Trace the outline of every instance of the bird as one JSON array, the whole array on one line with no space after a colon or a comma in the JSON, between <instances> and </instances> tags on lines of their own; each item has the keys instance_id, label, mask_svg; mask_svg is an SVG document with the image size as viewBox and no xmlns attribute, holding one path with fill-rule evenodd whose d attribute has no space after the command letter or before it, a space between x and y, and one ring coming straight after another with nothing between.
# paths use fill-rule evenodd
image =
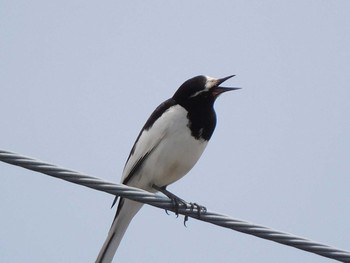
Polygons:
<instances>
[{"instance_id":1,"label":"bird","mask_svg":"<svg viewBox=\"0 0 350 263\"><path fill-rule=\"evenodd\" d=\"M121 183L129 186L136 187L154 193L160 191L177 203L184 201L167 190L167 186L180 179L190 171L199 159L213 134L217 120L214 105L215 100L224 92L240 89L236 87L223 87L219 85L236 75L220 78L215 78L203 75L199 75L184 82L177 90L172 97L159 105L150 116L139 133L127 159L122 175ZM96 263L107 263L111 262L126 231L132 219L144 204L121 197L118 202L116 214L106 239L96 259Z\"/></svg>"}]
</instances>

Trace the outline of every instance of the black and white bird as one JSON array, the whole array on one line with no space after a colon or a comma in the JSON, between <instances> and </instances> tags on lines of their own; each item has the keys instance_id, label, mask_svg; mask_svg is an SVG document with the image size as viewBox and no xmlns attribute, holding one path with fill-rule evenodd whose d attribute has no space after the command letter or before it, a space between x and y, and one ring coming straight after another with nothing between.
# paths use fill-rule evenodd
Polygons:
<instances>
[{"instance_id":1,"label":"black and white bird","mask_svg":"<svg viewBox=\"0 0 350 263\"><path fill-rule=\"evenodd\" d=\"M136 140L124 167L121 183L153 192L161 191L167 195L166 187L181 178L191 170L202 154L215 129L216 123L216 114L213 107L215 101L219 95L227 91L235 90L239 88L220 87L221 83L234 76L232 75L227 77L219 79L206 76L197 76L186 81L182 84L171 98L159 105L146 122ZM100 263L111 262L125 232L132 219L139 210L143 204L120 197L115 217L105 242L95 262Z\"/></svg>"}]
</instances>

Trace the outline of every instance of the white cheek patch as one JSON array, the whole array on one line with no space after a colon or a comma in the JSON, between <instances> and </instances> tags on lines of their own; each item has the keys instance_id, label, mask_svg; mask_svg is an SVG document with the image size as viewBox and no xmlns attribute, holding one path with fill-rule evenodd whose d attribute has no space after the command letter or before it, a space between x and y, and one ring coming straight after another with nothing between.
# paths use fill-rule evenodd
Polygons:
<instances>
[{"instance_id":1,"label":"white cheek patch","mask_svg":"<svg viewBox=\"0 0 350 263\"><path fill-rule=\"evenodd\" d=\"M218 80L212 77L206 76L206 80L205 89L207 91L214 86L217 85Z\"/></svg>"}]
</instances>

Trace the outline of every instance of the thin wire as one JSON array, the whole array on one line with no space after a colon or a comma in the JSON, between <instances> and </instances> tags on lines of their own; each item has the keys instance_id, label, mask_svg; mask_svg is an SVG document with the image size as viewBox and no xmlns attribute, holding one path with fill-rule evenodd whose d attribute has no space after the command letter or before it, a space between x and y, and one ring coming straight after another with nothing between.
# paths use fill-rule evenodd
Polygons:
<instances>
[{"instance_id":1,"label":"thin wire","mask_svg":"<svg viewBox=\"0 0 350 263\"><path fill-rule=\"evenodd\" d=\"M174 212L174 207L172 202L166 197L148 192L140 189L110 182L75 171L70 170L11 152L0 150L0 161L4 162L38 172L97 190L106 192L115 195L120 196L144 203ZM300 249L305 251L310 252L329 258L343 262L350 262L350 252L323 244L301 237L269 228L264 226L254 224L211 211L201 212L199 217L199 212L197 207L191 207L183 204L179 204L178 213L186 216L248 234Z\"/></svg>"}]
</instances>

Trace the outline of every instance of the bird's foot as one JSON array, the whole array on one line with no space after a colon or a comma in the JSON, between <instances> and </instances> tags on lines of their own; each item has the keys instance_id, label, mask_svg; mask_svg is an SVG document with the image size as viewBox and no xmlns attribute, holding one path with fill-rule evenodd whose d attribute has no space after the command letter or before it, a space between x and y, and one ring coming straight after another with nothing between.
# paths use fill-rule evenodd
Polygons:
<instances>
[{"instance_id":1,"label":"bird's foot","mask_svg":"<svg viewBox=\"0 0 350 263\"><path fill-rule=\"evenodd\" d=\"M174 211L177 217L178 217L179 213L178 214L180 206L185 206L185 207L190 209L192 213L195 209L197 212L197 217L200 218L203 213L206 213L207 209L203 206L196 203L192 203L192 202L189 203L172 193L167 190L166 191L166 187L159 187L153 184L153 188L167 196L172 202ZM188 220L189 216L185 214L184 219L184 226L187 227L186 224ZM168 211L166 209L165 212L169 215Z\"/></svg>"},{"instance_id":2,"label":"bird's foot","mask_svg":"<svg viewBox=\"0 0 350 263\"><path fill-rule=\"evenodd\" d=\"M188 207L189 204L184 200L172 193L165 189L167 188L163 187L159 187L155 185L151 186L156 190L162 193L168 197L172 202L174 211L177 217L178 217L179 213L178 213L180 206L183 206ZM167 210L165 210L167 214L169 214Z\"/></svg>"},{"instance_id":3,"label":"bird's foot","mask_svg":"<svg viewBox=\"0 0 350 263\"><path fill-rule=\"evenodd\" d=\"M196 203L191 203L193 202L189 203L190 205L191 211L194 211L196 209L197 211L197 215L199 219L201 216L201 214L206 213L207 210L206 207L203 206Z\"/></svg>"},{"instance_id":4,"label":"bird's foot","mask_svg":"<svg viewBox=\"0 0 350 263\"><path fill-rule=\"evenodd\" d=\"M204 212L205 214L207 210L206 207L203 206L196 203L194 203L190 202L192 203L189 203L189 205L192 213L196 208L197 212L197 216L199 219ZM184 226L187 227L186 222L187 222L189 217L187 216L189 215L185 215L184 220Z\"/></svg>"}]
</instances>

